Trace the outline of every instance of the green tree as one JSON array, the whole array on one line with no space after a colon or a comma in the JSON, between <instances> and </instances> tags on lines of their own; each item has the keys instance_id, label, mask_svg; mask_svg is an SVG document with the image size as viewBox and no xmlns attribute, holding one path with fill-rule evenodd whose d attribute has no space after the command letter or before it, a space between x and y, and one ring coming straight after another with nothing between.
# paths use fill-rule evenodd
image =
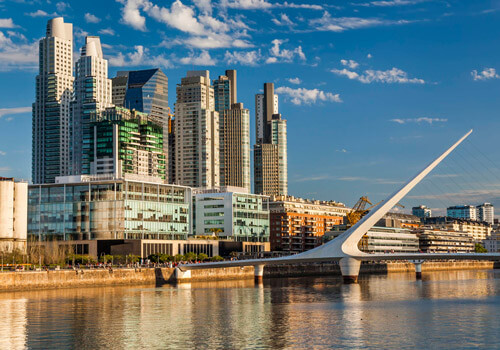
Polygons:
<instances>
[{"instance_id":1,"label":"green tree","mask_svg":"<svg viewBox=\"0 0 500 350\"><path fill-rule=\"evenodd\" d=\"M214 262L222 261L225 259L218 255L215 256L210 259L210 260Z\"/></svg>"},{"instance_id":2,"label":"green tree","mask_svg":"<svg viewBox=\"0 0 500 350\"><path fill-rule=\"evenodd\" d=\"M183 260L184 260L184 256L180 254L176 254L178 255L175 255L174 260L175 262L179 262Z\"/></svg>"},{"instance_id":3,"label":"green tree","mask_svg":"<svg viewBox=\"0 0 500 350\"><path fill-rule=\"evenodd\" d=\"M191 261L196 260L197 256L197 254L192 252L189 252L184 255L184 260L189 261Z\"/></svg>"},{"instance_id":4,"label":"green tree","mask_svg":"<svg viewBox=\"0 0 500 350\"><path fill-rule=\"evenodd\" d=\"M485 253L489 252L484 248L484 246L479 243L476 243L475 246L475 253Z\"/></svg>"},{"instance_id":5,"label":"green tree","mask_svg":"<svg viewBox=\"0 0 500 350\"><path fill-rule=\"evenodd\" d=\"M209 259L209 258L207 254L201 253L199 253L197 258L199 259L197 260L204 261Z\"/></svg>"}]
</instances>

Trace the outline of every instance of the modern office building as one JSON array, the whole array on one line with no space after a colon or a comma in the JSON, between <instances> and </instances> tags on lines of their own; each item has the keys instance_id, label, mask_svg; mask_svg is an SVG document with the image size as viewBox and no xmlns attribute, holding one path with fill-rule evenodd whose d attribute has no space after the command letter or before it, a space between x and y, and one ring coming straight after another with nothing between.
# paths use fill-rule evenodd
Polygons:
<instances>
[{"instance_id":1,"label":"modern office building","mask_svg":"<svg viewBox=\"0 0 500 350\"><path fill-rule=\"evenodd\" d=\"M254 189L255 193L267 195L287 195L288 189L287 156L287 125L278 112L277 95L274 94L274 83L264 83L264 94L256 94L256 118L257 142L254 148Z\"/></svg>"},{"instance_id":2,"label":"modern office building","mask_svg":"<svg viewBox=\"0 0 500 350\"><path fill-rule=\"evenodd\" d=\"M471 205L463 205L459 206L455 206L449 207L447 209L447 216L453 218L471 220L477 220L477 216L476 207L475 207Z\"/></svg>"},{"instance_id":3,"label":"modern office building","mask_svg":"<svg viewBox=\"0 0 500 350\"><path fill-rule=\"evenodd\" d=\"M91 168L91 174L111 174L119 178L126 174L138 175L150 179L158 178L163 180L167 180L167 156L164 151L163 127L151 121L148 114L139 112L121 107L111 107L91 115L91 131L85 143L90 144L89 157Z\"/></svg>"},{"instance_id":4,"label":"modern office building","mask_svg":"<svg viewBox=\"0 0 500 350\"><path fill-rule=\"evenodd\" d=\"M432 215L432 210L426 206L424 205L420 205L420 206L412 208L412 214L415 216L420 217L418 218L431 217Z\"/></svg>"},{"instance_id":5,"label":"modern office building","mask_svg":"<svg viewBox=\"0 0 500 350\"><path fill-rule=\"evenodd\" d=\"M198 236L217 236L218 238L234 240L234 241L265 242L269 242L269 197L247 193L245 188L225 187L218 188L198 189L193 189L193 212L194 234Z\"/></svg>"},{"instance_id":6,"label":"modern office building","mask_svg":"<svg viewBox=\"0 0 500 350\"><path fill-rule=\"evenodd\" d=\"M67 175L71 173L71 112L70 108L73 92L73 41L72 24L65 22L61 16L48 21L46 33L46 37L39 40L39 73L36 78L36 100L33 105L32 128L32 182L37 183L49 183L54 182L57 176Z\"/></svg>"},{"instance_id":7,"label":"modern office building","mask_svg":"<svg viewBox=\"0 0 500 350\"><path fill-rule=\"evenodd\" d=\"M181 84L177 85L177 100L175 106L175 175L175 183L192 187L210 187L219 186L220 182L219 175L220 170L219 155L219 115L214 106L214 91L211 85L208 71L188 71L186 77L182 78Z\"/></svg>"},{"instance_id":8,"label":"modern office building","mask_svg":"<svg viewBox=\"0 0 500 350\"><path fill-rule=\"evenodd\" d=\"M86 36L85 43L81 50L81 55L76 63L75 68L74 100L72 103L72 169L71 173L75 175L84 174L90 174L90 164L91 160L89 158L92 145L84 140L89 140L91 131L90 120L91 116L107 108L112 106L112 86L111 79L108 79L108 61L103 56L101 45L99 37L93 36Z\"/></svg>"},{"instance_id":9,"label":"modern office building","mask_svg":"<svg viewBox=\"0 0 500 350\"><path fill-rule=\"evenodd\" d=\"M226 70L225 74L214 81L214 92L215 108L219 115L219 139L220 149L219 153L220 163L220 186L229 186L244 187L250 192L251 188L250 177L250 114L248 109L244 108L242 103L237 103L237 75L236 70Z\"/></svg>"},{"instance_id":10,"label":"modern office building","mask_svg":"<svg viewBox=\"0 0 500 350\"><path fill-rule=\"evenodd\" d=\"M484 222L480 222L475 220L459 219L448 217L432 217L423 219L423 224L430 227L435 229L448 230L453 230L453 231L469 233L473 237L476 242L481 242L488 238L492 231L492 226Z\"/></svg>"},{"instance_id":11,"label":"modern office building","mask_svg":"<svg viewBox=\"0 0 500 350\"><path fill-rule=\"evenodd\" d=\"M490 203L486 203L476 206L477 220L481 221L486 222L491 225L495 224L494 223L494 206Z\"/></svg>"},{"instance_id":12,"label":"modern office building","mask_svg":"<svg viewBox=\"0 0 500 350\"><path fill-rule=\"evenodd\" d=\"M113 176L101 176L84 175L58 178L56 184L29 185L28 220L28 238L34 241L64 240L68 241L104 239L186 239L190 231L191 222L189 212L191 201L191 189L186 187L157 183L114 178Z\"/></svg>"},{"instance_id":13,"label":"modern office building","mask_svg":"<svg viewBox=\"0 0 500 350\"><path fill-rule=\"evenodd\" d=\"M11 178L0 177L0 252L6 253L16 251L26 252L27 234L28 183Z\"/></svg>"},{"instance_id":14,"label":"modern office building","mask_svg":"<svg viewBox=\"0 0 500 350\"><path fill-rule=\"evenodd\" d=\"M421 252L426 253L469 253L474 252L475 246L474 239L471 234L449 230L443 230L422 228L411 231L416 234L419 240L419 248Z\"/></svg>"},{"instance_id":15,"label":"modern office building","mask_svg":"<svg viewBox=\"0 0 500 350\"><path fill-rule=\"evenodd\" d=\"M334 226L342 223L344 217L350 210L341 203L330 201L309 200L290 196L273 196L270 202L270 239L272 251L301 252L314 248L322 244L324 234L328 231L332 230Z\"/></svg>"}]
</instances>

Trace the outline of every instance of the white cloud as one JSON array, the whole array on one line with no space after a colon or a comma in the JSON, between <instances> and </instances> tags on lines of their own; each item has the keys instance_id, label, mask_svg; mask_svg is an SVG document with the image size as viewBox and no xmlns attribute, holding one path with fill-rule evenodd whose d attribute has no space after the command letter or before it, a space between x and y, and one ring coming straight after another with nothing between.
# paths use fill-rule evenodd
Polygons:
<instances>
[{"instance_id":1,"label":"white cloud","mask_svg":"<svg viewBox=\"0 0 500 350\"><path fill-rule=\"evenodd\" d=\"M108 35L113 36L115 35L115 31L111 28L105 28L98 31L98 33L102 35Z\"/></svg>"},{"instance_id":2,"label":"white cloud","mask_svg":"<svg viewBox=\"0 0 500 350\"><path fill-rule=\"evenodd\" d=\"M394 67L394 68L385 71L377 70L366 70L361 74L356 72L345 69L332 69L331 72L337 75L341 76L345 76L352 80L357 80L363 83L367 84L375 82L384 83L402 83L423 84L426 82L422 79L418 78L409 78L407 73L400 69Z\"/></svg>"},{"instance_id":3,"label":"white cloud","mask_svg":"<svg viewBox=\"0 0 500 350\"><path fill-rule=\"evenodd\" d=\"M260 50L247 51L246 52L238 51L232 52L226 51L224 59L228 64L236 64L252 66L256 66L262 58Z\"/></svg>"},{"instance_id":4,"label":"white cloud","mask_svg":"<svg viewBox=\"0 0 500 350\"><path fill-rule=\"evenodd\" d=\"M326 31L341 32L346 30L388 25L398 25L410 23L409 21L405 20L388 20L376 18L343 17L332 17L328 12L324 12L323 16L321 18L311 19L310 24L318 30L322 31Z\"/></svg>"},{"instance_id":5,"label":"white cloud","mask_svg":"<svg viewBox=\"0 0 500 350\"><path fill-rule=\"evenodd\" d=\"M221 2L221 6L236 9L243 9L247 10L260 9L268 9L274 6L270 3L264 0L224 0L222 1Z\"/></svg>"},{"instance_id":6,"label":"white cloud","mask_svg":"<svg viewBox=\"0 0 500 350\"><path fill-rule=\"evenodd\" d=\"M367 55L368 60L369 58L370 60L373 56L369 53Z\"/></svg>"},{"instance_id":7,"label":"white cloud","mask_svg":"<svg viewBox=\"0 0 500 350\"><path fill-rule=\"evenodd\" d=\"M403 119L397 118L389 120L398 124L417 123L426 123L430 124L437 123L443 123L448 121L448 119L442 118L441 118L440 118L418 117L420 118L409 118Z\"/></svg>"},{"instance_id":8,"label":"white cloud","mask_svg":"<svg viewBox=\"0 0 500 350\"><path fill-rule=\"evenodd\" d=\"M17 27L14 23L12 19L13 18L9 18L1 19L0 17L0 28L13 28Z\"/></svg>"},{"instance_id":9,"label":"white cloud","mask_svg":"<svg viewBox=\"0 0 500 350\"><path fill-rule=\"evenodd\" d=\"M7 32L7 35L0 31L0 71L3 71L17 69L35 69L38 65L38 40L30 44L26 43L26 39L23 35L19 35L13 32ZM14 38L20 38L17 40L11 40Z\"/></svg>"},{"instance_id":10,"label":"white cloud","mask_svg":"<svg viewBox=\"0 0 500 350\"><path fill-rule=\"evenodd\" d=\"M193 0L194 3L202 13L211 14L212 12L212 7L211 0Z\"/></svg>"},{"instance_id":11,"label":"white cloud","mask_svg":"<svg viewBox=\"0 0 500 350\"><path fill-rule=\"evenodd\" d=\"M39 9L39 10L35 11L37 12L26 13L27 16L34 17L54 17L58 16L58 14L54 12L55 13L50 14L44 11Z\"/></svg>"},{"instance_id":12,"label":"white cloud","mask_svg":"<svg viewBox=\"0 0 500 350\"><path fill-rule=\"evenodd\" d=\"M0 149L0 156L5 156L7 153L8 152L2 151Z\"/></svg>"},{"instance_id":13,"label":"white cloud","mask_svg":"<svg viewBox=\"0 0 500 350\"><path fill-rule=\"evenodd\" d=\"M292 50L286 49L281 49L281 45L288 40L284 40L274 39L272 42L272 46L269 52L271 56L266 60L266 63L276 63L280 61L285 62L292 62L295 57L299 57L301 60L306 61L306 57L302 50L302 47L300 46Z\"/></svg>"},{"instance_id":14,"label":"white cloud","mask_svg":"<svg viewBox=\"0 0 500 350\"><path fill-rule=\"evenodd\" d=\"M27 113L31 113L32 109L32 107L15 107L13 108L0 108L0 119L4 117L4 116L8 116L18 114Z\"/></svg>"},{"instance_id":15,"label":"white cloud","mask_svg":"<svg viewBox=\"0 0 500 350\"><path fill-rule=\"evenodd\" d=\"M121 22L132 27L135 29L142 31L146 31L146 21L145 17L141 15L139 7L144 5L147 2L143 0L122 0L122 2L125 6L121 9L122 15Z\"/></svg>"},{"instance_id":16,"label":"white cloud","mask_svg":"<svg viewBox=\"0 0 500 350\"><path fill-rule=\"evenodd\" d=\"M361 6L366 6L385 7L401 6L408 5L412 5L420 3L429 0L380 0L378 1L373 1L366 3L362 3L358 5Z\"/></svg>"},{"instance_id":17,"label":"white cloud","mask_svg":"<svg viewBox=\"0 0 500 350\"><path fill-rule=\"evenodd\" d=\"M186 39L179 42L179 44L183 45L185 44L194 48L206 49L223 48L233 47L240 48L249 48L255 46L246 40L240 39L236 39L226 34L222 33L222 34L213 33L204 37L202 36L194 36Z\"/></svg>"},{"instance_id":18,"label":"white cloud","mask_svg":"<svg viewBox=\"0 0 500 350\"><path fill-rule=\"evenodd\" d=\"M279 26L293 26L296 24L290 20L290 19L286 14L282 13L281 12L280 17L282 19L278 20L279 19L275 18L272 19L273 23L274 23Z\"/></svg>"},{"instance_id":19,"label":"white cloud","mask_svg":"<svg viewBox=\"0 0 500 350\"><path fill-rule=\"evenodd\" d=\"M477 70L473 70L471 73L473 80L478 81L482 80L495 79L499 79L500 77L497 73L495 68L486 68L479 72Z\"/></svg>"},{"instance_id":20,"label":"white cloud","mask_svg":"<svg viewBox=\"0 0 500 350\"><path fill-rule=\"evenodd\" d=\"M349 152L345 149L343 148L341 149L337 149L336 152L343 153L347 153Z\"/></svg>"},{"instance_id":21,"label":"white cloud","mask_svg":"<svg viewBox=\"0 0 500 350\"><path fill-rule=\"evenodd\" d=\"M359 65L356 61L352 60L347 60L343 59L340 61L342 65L346 66L352 69L356 69Z\"/></svg>"},{"instance_id":22,"label":"white cloud","mask_svg":"<svg viewBox=\"0 0 500 350\"><path fill-rule=\"evenodd\" d=\"M199 56L195 56L192 52L188 57L181 58L179 61L183 64L187 65L208 66L214 66L217 62L215 59L211 58L209 53L205 50L203 50L200 54Z\"/></svg>"},{"instance_id":23,"label":"white cloud","mask_svg":"<svg viewBox=\"0 0 500 350\"><path fill-rule=\"evenodd\" d=\"M63 2L58 2L56 5L57 10L60 12L64 12L68 9L72 7L67 3Z\"/></svg>"},{"instance_id":24,"label":"white cloud","mask_svg":"<svg viewBox=\"0 0 500 350\"><path fill-rule=\"evenodd\" d=\"M205 34L205 28L197 19L192 8L183 4L180 0L174 1L169 9L148 3L147 3L144 9L145 9L146 13L158 21L185 32L193 34L201 35Z\"/></svg>"},{"instance_id":25,"label":"white cloud","mask_svg":"<svg viewBox=\"0 0 500 350\"><path fill-rule=\"evenodd\" d=\"M333 94L329 92L325 92L318 89L295 88L285 87L277 87L276 92L289 96L291 98L291 102L296 105L309 104L316 103L317 101L334 102L339 103L343 101L340 98L339 94Z\"/></svg>"},{"instance_id":26,"label":"white cloud","mask_svg":"<svg viewBox=\"0 0 500 350\"><path fill-rule=\"evenodd\" d=\"M94 15L90 13L85 13L84 17L86 22L89 23L98 23L102 20L101 19Z\"/></svg>"},{"instance_id":27,"label":"white cloud","mask_svg":"<svg viewBox=\"0 0 500 350\"><path fill-rule=\"evenodd\" d=\"M296 77L294 78L289 78L287 79L290 83L295 84L301 84L302 82L300 78Z\"/></svg>"},{"instance_id":28,"label":"white cloud","mask_svg":"<svg viewBox=\"0 0 500 350\"><path fill-rule=\"evenodd\" d=\"M289 3L285 1L283 4L278 4L280 3L274 4L275 7L292 8L302 9L319 10L323 10L323 6L319 5L311 4L301 4Z\"/></svg>"},{"instance_id":29,"label":"white cloud","mask_svg":"<svg viewBox=\"0 0 500 350\"><path fill-rule=\"evenodd\" d=\"M119 67L130 66L134 67L137 66L158 66L166 68L170 68L173 66L169 59L165 58L163 55L153 56L149 55L149 49L145 48L141 45L136 45L138 46L134 46L135 51L127 53L125 55L121 52L117 55L109 58L109 62L111 66Z\"/></svg>"}]
</instances>

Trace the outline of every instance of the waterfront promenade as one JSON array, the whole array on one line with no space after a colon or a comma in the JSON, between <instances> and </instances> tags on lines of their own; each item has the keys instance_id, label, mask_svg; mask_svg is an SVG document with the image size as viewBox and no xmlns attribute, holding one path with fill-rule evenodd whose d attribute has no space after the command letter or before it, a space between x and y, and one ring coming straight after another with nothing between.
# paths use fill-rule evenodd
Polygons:
<instances>
[{"instance_id":1,"label":"waterfront promenade","mask_svg":"<svg viewBox=\"0 0 500 350\"><path fill-rule=\"evenodd\" d=\"M123 285L158 285L205 281L240 280L254 279L254 268L251 266L214 269L201 269L192 271L191 278L178 280L175 273L175 268L157 267L77 269L33 271L0 272L0 291L16 291L41 289ZM339 265L335 262L325 263L302 264L292 265L274 265L266 266L264 270L264 278L318 276L341 276ZM432 271L471 270L490 269L499 268L497 263L490 261L430 261L423 263L422 274ZM414 264L407 262L378 262L374 263L366 262L361 265L361 275L380 274L388 274L398 272L415 272Z\"/></svg>"}]
</instances>

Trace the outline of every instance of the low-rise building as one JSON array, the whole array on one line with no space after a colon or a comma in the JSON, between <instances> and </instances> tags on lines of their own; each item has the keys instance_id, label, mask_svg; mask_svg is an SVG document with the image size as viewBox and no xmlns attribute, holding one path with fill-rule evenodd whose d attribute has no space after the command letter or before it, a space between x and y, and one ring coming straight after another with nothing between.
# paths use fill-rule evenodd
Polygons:
<instances>
[{"instance_id":1,"label":"low-rise building","mask_svg":"<svg viewBox=\"0 0 500 350\"><path fill-rule=\"evenodd\" d=\"M27 217L28 195L28 183L24 181L12 178L0 177L0 252L26 251L27 229Z\"/></svg>"},{"instance_id":2,"label":"low-rise building","mask_svg":"<svg viewBox=\"0 0 500 350\"><path fill-rule=\"evenodd\" d=\"M194 225L193 234L199 236L212 235L222 239L227 239L236 241L269 242L269 197L261 195L251 194L244 188L228 186L224 187L204 188L193 189L193 219Z\"/></svg>"},{"instance_id":3,"label":"low-rise building","mask_svg":"<svg viewBox=\"0 0 500 350\"><path fill-rule=\"evenodd\" d=\"M191 231L190 209L191 203L191 189L183 186L169 185L159 182L147 182L109 176L81 176L58 177L55 184L29 185L28 204L28 240L33 241L60 240L65 241L108 239L186 239Z\"/></svg>"},{"instance_id":4,"label":"low-rise building","mask_svg":"<svg viewBox=\"0 0 500 350\"><path fill-rule=\"evenodd\" d=\"M401 213L389 212L384 215L384 217L377 222L376 226L384 227L403 228L408 228L412 229L417 228L421 226L421 221L419 217L414 215L407 214Z\"/></svg>"},{"instance_id":5,"label":"low-rise building","mask_svg":"<svg viewBox=\"0 0 500 350\"><path fill-rule=\"evenodd\" d=\"M417 235L407 228L385 227L374 226L363 236L358 244L358 248L362 251L368 253L415 253L419 251L419 241ZM324 241L326 242L335 238L345 231L345 230L328 231L325 235Z\"/></svg>"},{"instance_id":6,"label":"low-rise building","mask_svg":"<svg viewBox=\"0 0 500 350\"><path fill-rule=\"evenodd\" d=\"M431 217L429 218L423 218L422 223L426 226L437 229L452 230L450 231L465 232L471 234L475 241L479 243L488 238L492 231L492 226L485 222L481 222L474 220L460 219L449 217Z\"/></svg>"},{"instance_id":7,"label":"low-rise building","mask_svg":"<svg viewBox=\"0 0 500 350\"><path fill-rule=\"evenodd\" d=\"M419 240L419 250L425 253L469 253L474 252L475 246L474 239L470 233L445 230L421 228L413 231L417 236Z\"/></svg>"},{"instance_id":8,"label":"low-rise building","mask_svg":"<svg viewBox=\"0 0 500 350\"><path fill-rule=\"evenodd\" d=\"M332 201L326 201L310 200L288 196L273 196L270 203L271 227L271 250L275 251L296 252L302 252L316 247L322 244L322 236L336 225L342 224L344 216L348 213L350 209L346 208L344 204Z\"/></svg>"}]
</instances>

